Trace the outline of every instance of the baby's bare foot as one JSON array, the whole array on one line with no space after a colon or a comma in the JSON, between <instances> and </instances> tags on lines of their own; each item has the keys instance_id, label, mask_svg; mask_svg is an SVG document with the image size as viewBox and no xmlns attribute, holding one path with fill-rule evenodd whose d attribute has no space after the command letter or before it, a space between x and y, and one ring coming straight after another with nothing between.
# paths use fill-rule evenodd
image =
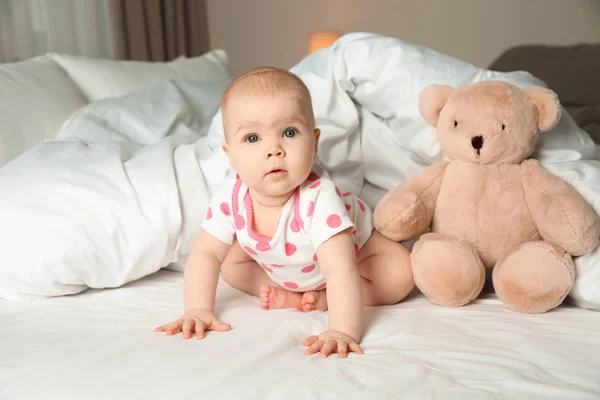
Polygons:
<instances>
[{"instance_id":1,"label":"baby's bare foot","mask_svg":"<svg viewBox=\"0 0 600 400\"><path fill-rule=\"evenodd\" d=\"M325 291L321 291L317 292L314 291L304 292L301 302L302 305L301 310L305 312L308 312L316 310L325 311L327 310L327 303Z\"/></svg>"},{"instance_id":2,"label":"baby's bare foot","mask_svg":"<svg viewBox=\"0 0 600 400\"><path fill-rule=\"evenodd\" d=\"M266 284L261 286L260 291L260 296L262 307L265 309L301 308L302 293L293 292Z\"/></svg>"},{"instance_id":3,"label":"baby's bare foot","mask_svg":"<svg viewBox=\"0 0 600 400\"><path fill-rule=\"evenodd\" d=\"M272 309L295 308L305 312L309 312L318 309L323 311L327 309L325 292L306 292L304 293L292 292L285 289L266 284L261 286L260 293L261 304L263 309Z\"/></svg>"}]
</instances>

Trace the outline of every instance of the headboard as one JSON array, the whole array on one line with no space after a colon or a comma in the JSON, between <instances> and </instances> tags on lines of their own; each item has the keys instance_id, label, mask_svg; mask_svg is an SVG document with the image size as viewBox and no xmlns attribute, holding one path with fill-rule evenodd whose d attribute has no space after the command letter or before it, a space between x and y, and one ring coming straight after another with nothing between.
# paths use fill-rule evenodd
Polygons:
<instances>
[{"instance_id":1,"label":"headboard","mask_svg":"<svg viewBox=\"0 0 600 400\"><path fill-rule=\"evenodd\" d=\"M503 53L488 67L493 70L504 72L519 70L527 71L545 82L549 88L555 91L559 97L561 102L580 127L585 130L600 144L600 44L578 44L570 46L558 46L524 45L511 48Z\"/></svg>"}]
</instances>

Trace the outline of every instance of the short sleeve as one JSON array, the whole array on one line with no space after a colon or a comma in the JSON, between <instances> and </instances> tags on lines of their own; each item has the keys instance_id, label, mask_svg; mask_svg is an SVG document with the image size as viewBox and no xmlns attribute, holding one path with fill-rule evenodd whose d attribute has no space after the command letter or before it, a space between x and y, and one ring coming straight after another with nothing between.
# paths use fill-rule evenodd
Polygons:
<instances>
[{"instance_id":1,"label":"short sleeve","mask_svg":"<svg viewBox=\"0 0 600 400\"><path fill-rule=\"evenodd\" d=\"M201 225L204 230L216 238L228 244L232 245L235 235L235 229L232 216L232 194L233 184L229 179L221 185L215 193L212 198L204 220Z\"/></svg>"},{"instance_id":2,"label":"short sleeve","mask_svg":"<svg viewBox=\"0 0 600 400\"><path fill-rule=\"evenodd\" d=\"M330 179L321 179L316 183L308 187L305 192L305 197L307 201L304 205L306 217L304 227L315 249L336 234L341 232L349 228L353 228L354 224L348 213L340 191Z\"/></svg>"}]
</instances>

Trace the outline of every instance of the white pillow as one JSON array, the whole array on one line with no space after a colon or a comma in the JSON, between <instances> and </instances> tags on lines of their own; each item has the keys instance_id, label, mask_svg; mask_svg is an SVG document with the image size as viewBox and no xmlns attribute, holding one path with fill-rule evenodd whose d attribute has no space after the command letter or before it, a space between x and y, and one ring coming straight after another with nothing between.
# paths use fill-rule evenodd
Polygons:
<instances>
[{"instance_id":1,"label":"white pillow","mask_svg":"<svg viewBox=\"0 0 600 400\"><path fill-rule=\"evenodd\" d=\"M87 104L86 98L77 86L68 76L63 69L47 56L38 57L15 63L0 64L0 167L26 150L41 142L45 139L54 137L62 124L75 110Z\"/></svg>"},{"instance_id":2,"label":"white pillow","mask_svg":"<svg viewBox=\"0 0 600 400\"><path fill-rule=\"evenodd\" d=\"M52 53L51 57L60 64L91 102L107 98L124 96L133 92L153 85L163 80L182 79L213 81L231 79L228 70L228 57L224 50L216 49L194 58L181 57L169 62L121 61Z\"/></svg>"}]
</instances>

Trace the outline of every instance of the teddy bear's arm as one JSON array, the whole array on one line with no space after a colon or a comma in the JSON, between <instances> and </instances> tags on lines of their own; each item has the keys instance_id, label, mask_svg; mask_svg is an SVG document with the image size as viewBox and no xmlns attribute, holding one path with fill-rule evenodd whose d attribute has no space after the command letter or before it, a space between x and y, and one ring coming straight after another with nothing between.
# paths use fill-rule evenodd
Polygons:
<instances>
[{"instance_id":1,"label":"teddy bear's arm","mask_svg":"<svg viewBox=\"0 0 600 400\"><path fill-rule=\"evenodd\" d=\"M597 246L600 234L600 225L598 216L593 208L573 187L563 180L555 176L543 168L537 160L525 160L521 165L521 177L526 203L539 232L543 239L560 246L572 255L577 256L588 253Z\"/></svg>"},{"instance_id":2,"label":"teddy bear's arm","mask_svg":"<svg viewBox=\"0 0 600 400\"><path fill-rule=\"evenodd\" d=\"M435 206L444 172L448 163L444 161L430 166L390 191L382 198L375 208L374 217L375 228L383 235L395 241L404 241L409 240L422 233L431 225Z\"/></svg>"}]
</instances>

